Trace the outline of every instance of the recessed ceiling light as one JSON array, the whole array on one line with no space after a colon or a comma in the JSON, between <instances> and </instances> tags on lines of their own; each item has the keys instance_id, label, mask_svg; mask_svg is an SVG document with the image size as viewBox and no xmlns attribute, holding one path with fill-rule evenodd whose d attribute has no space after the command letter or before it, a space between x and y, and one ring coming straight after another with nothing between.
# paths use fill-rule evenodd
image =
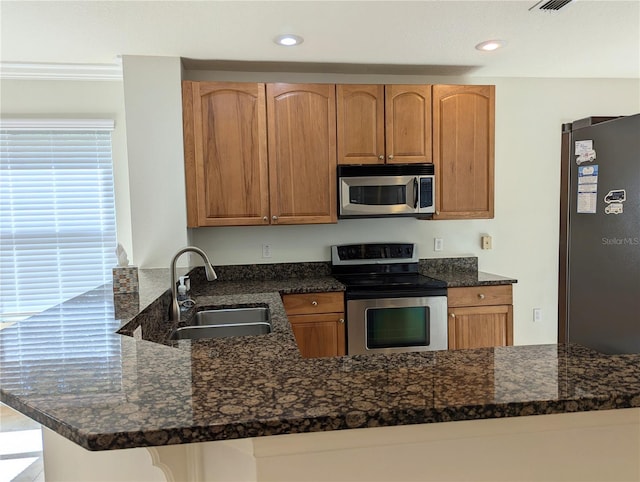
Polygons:
<instances>
[{"instance_id":1,"label":"recessed ceiling light","mask_svg":"<svg viewBox=\"0 0 640 482\"><path fill-rule=\"evenodd\" d=\"M506 42L502 40L489 40L480 43L475 46L476 50L489 51L493 51L503 47L506 45Z\"/></svg>"},{"instance_id":2,"label":"recessed ceiling light","mask_svg":"<svg viewBox=\"0 0 640 482\"><path fill-rule=\"evenodd\" d=\"M295 46L303 43L304 39L298 35L290 34L283 34L285 35L280 35L274 38L274 42L279 45L286 46Z\"/></svg>"}]
</instances>

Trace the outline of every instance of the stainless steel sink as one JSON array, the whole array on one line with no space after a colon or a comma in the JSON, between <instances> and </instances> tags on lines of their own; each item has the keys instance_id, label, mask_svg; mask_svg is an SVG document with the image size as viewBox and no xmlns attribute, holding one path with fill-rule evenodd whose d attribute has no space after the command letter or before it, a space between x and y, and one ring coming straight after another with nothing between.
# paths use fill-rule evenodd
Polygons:
<instances>
[{"instance_id":1,"label":"stainless steel sink","mask_svg":"<svg viewBox=\"0 0 640 482\"><path fill-rule=\"evenodd\" d=\"M251 336L267 334L271 332L271 325L269 309L265 307L250 307L246 308L216 309L196 312L193 325L178 328L171 333L170 340L187 339L218 338L237 336Z\"/></svg>"},{"instance_id":2,"label":"stainless steel sink","mask_svg":"<svg viewBox=\"0 0 640 482\"><path fill-rule=\"evenodd\" d=\"M270 324L270 316L269 309L265 307L244 307L240 308L202 310L196 313L195 318L194 325L204 325L237 324L258 323L262 322Z\"/></svg>"}]
</instances>

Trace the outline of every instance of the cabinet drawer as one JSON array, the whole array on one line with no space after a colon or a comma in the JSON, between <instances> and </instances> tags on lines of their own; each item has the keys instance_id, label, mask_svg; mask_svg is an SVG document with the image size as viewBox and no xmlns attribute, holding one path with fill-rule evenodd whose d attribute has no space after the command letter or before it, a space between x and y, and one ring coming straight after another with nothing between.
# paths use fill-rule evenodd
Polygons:
<instances>
[{"instance_id":1,"label":"cabinet drawer","mask_svg":"<svg viewBox=\"0 0 640 482\"><path fill-rule=\"evenodd\" d=\"M327 292L323 293L288 294L282 296L283 302L287 315L324 313L335 313L344 311L344 299L343 292Z\"/></svg>"},{"instance_id":2,"label":"cabinet drawer","mask_svg":"<svg viewBox=\"0 0 640 482\"><path fill-rule=\"evenodd\" d=\"M448 306L453 307L493 305L507 305L512 304L512 285L501 285L497 286L484 286L470 287L448 288Z\"/></svg>"}]
</instances>

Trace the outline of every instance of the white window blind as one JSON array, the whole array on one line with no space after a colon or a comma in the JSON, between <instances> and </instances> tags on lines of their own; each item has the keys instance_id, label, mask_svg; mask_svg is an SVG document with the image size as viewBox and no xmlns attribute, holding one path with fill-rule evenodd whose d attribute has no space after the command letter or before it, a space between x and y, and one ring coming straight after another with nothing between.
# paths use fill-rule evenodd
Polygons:
<instances>
[{"instance_id":1,"label":"white window blind","mask_svg":"<svg viewBox=\"0 0 640 482\"><path fill-rule=\"evenodd\" d=\"M3 121L0 138L0 321L11 321L39 312L86 291L111 281L111 269L115 264L116 233L111 145L111 132L102 126L90 128L74 127L73 123L53 124L46 130L46 122L31 129L26 125L6 130L7 123Z\"/></svg>"}]
</instances>

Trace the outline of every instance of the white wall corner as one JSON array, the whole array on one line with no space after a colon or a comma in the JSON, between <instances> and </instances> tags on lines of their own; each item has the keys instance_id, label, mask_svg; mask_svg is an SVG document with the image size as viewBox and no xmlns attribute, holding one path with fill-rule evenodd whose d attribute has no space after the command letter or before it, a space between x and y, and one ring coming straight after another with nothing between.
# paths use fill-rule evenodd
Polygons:
<instances>
[{"instance_id":1,"label":"white wall corner","mask_svg":"<svg viewBox=\"0 0 640 482\"><path fill-rule=\"evenodd\" d=\"M187 244L186 197L184 171L181 84L181 60L175 57L123 56L123 80L126 118L132 222L133 255L135 264L145 268L166 267L177 250Z\"/></svg>"}]
</instances>

